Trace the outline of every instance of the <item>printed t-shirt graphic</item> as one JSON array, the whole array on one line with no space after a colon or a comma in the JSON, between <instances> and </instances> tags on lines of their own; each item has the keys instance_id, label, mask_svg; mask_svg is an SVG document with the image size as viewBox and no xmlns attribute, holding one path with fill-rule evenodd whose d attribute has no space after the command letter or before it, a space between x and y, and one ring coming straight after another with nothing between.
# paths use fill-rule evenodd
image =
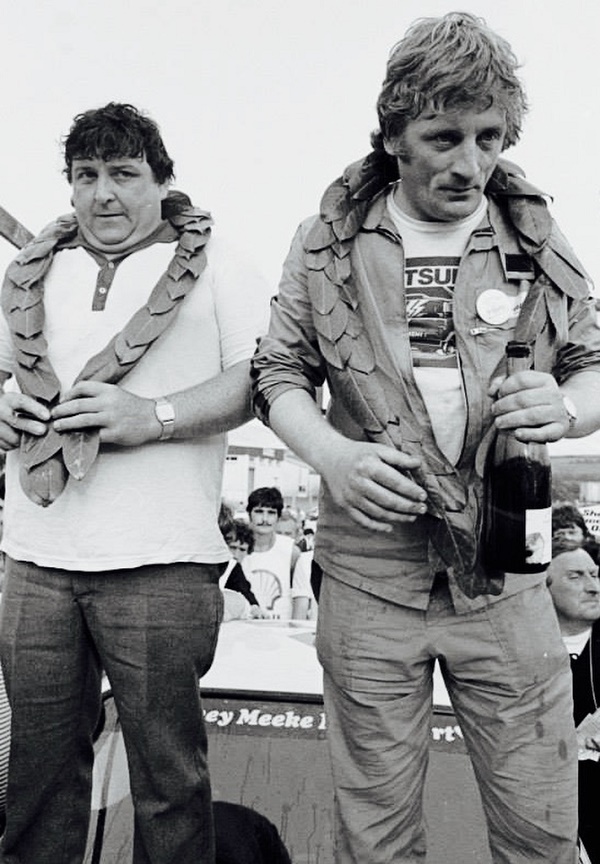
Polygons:
<instances>
[{"instance_id":1,"label":"printed t-shirt graphic","mask_svg":"<svg viewBox=\"0 0 600 864\"><path fill-rule=\"evenodd\" d=\"M453 291L460 261L459 257L432 256L405 258L405 282L406 304L410 340L414 366L431 366L457 368L457 362L453 321Z\"/></svg>"},{"instance_id":2,"label":"printed t-shirt graphic","mask_svg":"<svg viewBox=\"0 0 600 864\"><path fill-rule=\"evenodd\" d=\"M415 379L427 408L436 442L451 463L455 464L460 455L466 426L466 408L454 337L453 314L454 289L461 258L472 232L478 227L486 213L487 201L484 197L479 207L468 217L455 222L430 222L413 219L397 207L392 191L387 198L388 212L402 239L405 257L404 280L399 273L399 291L404 288Z\"/></svg>"}]
</instances>

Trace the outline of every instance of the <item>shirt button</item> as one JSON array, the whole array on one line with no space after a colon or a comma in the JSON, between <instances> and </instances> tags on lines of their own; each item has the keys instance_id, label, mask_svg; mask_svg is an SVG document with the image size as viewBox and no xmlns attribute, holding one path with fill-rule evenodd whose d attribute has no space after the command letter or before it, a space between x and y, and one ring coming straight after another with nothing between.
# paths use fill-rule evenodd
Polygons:
<instances>
[{"instance_id":1,"label":"shirt button","mask_svg":"<svg viewBox=\"0 0 600 864\"><path fill-rule=\"evenodd\" d=\"M115 265L113 261L109 261L107 265L108 268L112 270L113 268L114 270Z\"/></svg>"},{"instance_id":2,"label":"shirt button","mask_svg":"<svg viewBox=\"0 0 600 864\"><path fill-rule=\"evenodd\" d=\"M99 293L103 295L107 293L107 288L104 286L100 286L98 290Z\"/></svg>"}]
</instances>

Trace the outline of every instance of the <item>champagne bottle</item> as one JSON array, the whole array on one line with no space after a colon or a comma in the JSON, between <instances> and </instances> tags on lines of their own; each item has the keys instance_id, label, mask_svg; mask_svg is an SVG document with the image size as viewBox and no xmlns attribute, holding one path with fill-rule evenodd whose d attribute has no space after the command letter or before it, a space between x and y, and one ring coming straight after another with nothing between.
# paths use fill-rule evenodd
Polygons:
<instances>
[{"instance_id":1,"label":"champagne bottle","mask_svg":"<svg viewBox=\"0 0 600 864\"><path fill-rule=\"evenodd\" d=\"M484 509L481 558L485 566L491 569L523 574L543 572L551 561L551 468L547 444L532 442L521 442L509 431L499 431L488 455L484 478ZM509 342L506 347L508 375L531 367L531 350L526 342Z\"/></svg>"}]
</instances>

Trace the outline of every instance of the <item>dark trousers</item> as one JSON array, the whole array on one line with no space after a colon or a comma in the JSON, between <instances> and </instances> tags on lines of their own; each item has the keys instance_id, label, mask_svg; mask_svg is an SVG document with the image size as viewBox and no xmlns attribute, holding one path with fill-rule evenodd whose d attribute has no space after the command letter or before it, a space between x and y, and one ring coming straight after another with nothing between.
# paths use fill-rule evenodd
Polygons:
<instances>
[{"instance_id":1,"label":"dark trousers","mask_svg":"<svg viewBox=\"0 0 600 864\"><path fill-rule=\"evenodd\" d=\"M98 573L89 573L41 568L28 563L9 561L3 593L0 652L12 714L12 734L7 799L7 818L0 859L5 864L77 864L83 859L89 822L93 752L92 739L101 708L101 669L107 673L120 717L128 761L135 814L134 864L214 864L214 838L206 735L203 723L198 680L212 664L222 612L222 596L218 587L221 565L173 564Z\"/></svg>"},{"instance_id":2,"label":"dark trousers","mask_svg":"<svg viewBox=\"0 0 600 864\"><path fill-rule=\"evenodd\" d=\"M590 760L581 760L579 764L579 833L592 864L600 864L600 826L598 816L600 785L600 763Z\"/></svg>"}]
</instances>

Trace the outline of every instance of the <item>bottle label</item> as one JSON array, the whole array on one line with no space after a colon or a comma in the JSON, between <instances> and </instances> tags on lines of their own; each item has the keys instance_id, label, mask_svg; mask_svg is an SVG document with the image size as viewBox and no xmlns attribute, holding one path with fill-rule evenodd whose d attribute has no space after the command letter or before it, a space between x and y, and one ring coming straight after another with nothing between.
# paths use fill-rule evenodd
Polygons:
<instances>
[{"instance_id":1,"label":"bottle label","mask_svg":"<svg viewBox=\"0 0 600 864\"><path fill-rule=\"evenodd\" d=\"M552 529L552 507L537 509L526 509L525 514L525 533L526 555L527 564L533 564L546 565L550 563L551 559Z\"/></svg>"}]
</instances>

